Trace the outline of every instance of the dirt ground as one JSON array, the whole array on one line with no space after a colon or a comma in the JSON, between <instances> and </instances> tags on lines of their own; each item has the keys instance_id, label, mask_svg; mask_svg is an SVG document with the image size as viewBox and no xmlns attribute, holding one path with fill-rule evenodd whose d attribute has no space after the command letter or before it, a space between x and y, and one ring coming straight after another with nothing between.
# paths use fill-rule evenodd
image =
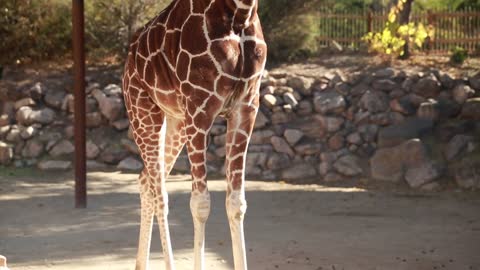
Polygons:
<instances>
[{"instance_id":1,"label":"dirt ground","mask_svg":"<svg viewBox=\"0 0 480 270\"><path fill-rule=\"evenodd\" d=\"M254 270L284 269L289 270L423 270L429 269L480 270L480 194L450 191L439 193L419 193L408 191L384 191L355 188L338 188L315 185L292 185L280 182L274 183L249 181L247 185L247 198L249 205L246 220L246 231L249 267ZM84 210L73 210L73 173L51 174L32 172L24 174L20 173L0 174L0 253L8 257L12 270L58 270L62 269L83 270L134 269L134 263L139 222L139 201L136 184L136 175L116 172L89 174L89 208ZM170 221L177 270L193 269L192 254L193 228L188 204L190 184L188 176L174 176L168 183L171 204ZM212 212L207 225L206 261L207 269L223 270L233 269L228 225L224 208L225 186L224 180L211 180L209 184L213 202ZM163 269L158 230L155 230L152 248L152 269Z\"/></svg>"}]
</instances>

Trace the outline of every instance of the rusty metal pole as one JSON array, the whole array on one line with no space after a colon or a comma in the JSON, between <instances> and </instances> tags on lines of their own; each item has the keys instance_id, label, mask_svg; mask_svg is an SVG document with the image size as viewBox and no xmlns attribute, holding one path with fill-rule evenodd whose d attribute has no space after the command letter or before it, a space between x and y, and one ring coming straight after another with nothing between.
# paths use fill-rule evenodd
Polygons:
<instances>
[{"instance_id":1,"label":"rusty metal pole","mask_svg":"<svg viewBox=\"0 0 480 270\"><path fill-rule=\"evenodd\" d=\"M84 38L84 0L72 0L72 14L73 36L74 79L74 93L75 97L74 114L75 152L75 208L86 208L87 201L86 182L86 133L85 104L85 61Z\"/></svg>"}]
</instances>

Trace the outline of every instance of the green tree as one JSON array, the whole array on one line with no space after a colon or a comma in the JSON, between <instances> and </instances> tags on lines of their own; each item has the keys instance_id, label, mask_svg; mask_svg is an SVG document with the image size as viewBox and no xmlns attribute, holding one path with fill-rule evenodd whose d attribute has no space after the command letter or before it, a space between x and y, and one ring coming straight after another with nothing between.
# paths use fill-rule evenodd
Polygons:
<instances>
[{"instance_id":1,"label":"green tree","mask_svg":"<svg viewBox=\"0 0 480 270\"><path fill-rule=\"evenodd\" d=\"M69 15L71 10L69 4L64 1L58 0L41 1L33 0L3 0L0 4L0 63L6 64L16 60L50 58L65 54L70 47L70 37L71 21Z\"/></svg>"},{"instance_id":2,"label":"green tree","mask_svg":"<svg viewBox=\"0 0 480 270\"><path fill-rule=\"evenodd\" d=\"M120 54L124 53L135 31L146 23L162 10L170 1L166 0L98 0L89 2L86 9L87 17L86 26L88 35L91 43L90 48L92 49L104 47L107 51L112 49Z\"/></svg>"}]
</instances>

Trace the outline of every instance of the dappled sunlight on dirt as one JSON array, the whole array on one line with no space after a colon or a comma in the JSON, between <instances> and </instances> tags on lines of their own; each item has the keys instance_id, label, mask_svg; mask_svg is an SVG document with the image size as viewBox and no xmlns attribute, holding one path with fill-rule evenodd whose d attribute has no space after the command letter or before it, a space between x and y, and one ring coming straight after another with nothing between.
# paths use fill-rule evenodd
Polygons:
<instances>
[{"instance_id":1,"label":"dappled sunlight on dirt","mask_svg":"<svg viewBox=\"0 0 480 270\"><path fill-rule=\"evenodd\" d=\"M300 270L338 269L352 270L387 269L440 269L443 264L448 269L480 269L478 250L480 239L480 198L474 194L385 192L358 188L327 187L319 185L294 185L282 182L247 181L248 210L246 220L247 249L250 268L257 270L291 269ZM139 200L136 183L137 175L118 172L98 172L89 174L89 193L88 208L84 210L73 209L73 172L48 176L0 176L0 253L8 257L12 270L77 269L103 270L108 269L133 269L136 250L139 221ZM173 176L166 184L170 194L170 225L177 269L192 269L193 230L189 206L190 176ZM224 205L226 182L222 179L212 179L209 183L212 199L212 212L207 224L206 263L208 269L222 270L233 269L229 231ZM152 247L152 269L163 269L158 232L155 225Z\"/></svg>"}]
</instances>

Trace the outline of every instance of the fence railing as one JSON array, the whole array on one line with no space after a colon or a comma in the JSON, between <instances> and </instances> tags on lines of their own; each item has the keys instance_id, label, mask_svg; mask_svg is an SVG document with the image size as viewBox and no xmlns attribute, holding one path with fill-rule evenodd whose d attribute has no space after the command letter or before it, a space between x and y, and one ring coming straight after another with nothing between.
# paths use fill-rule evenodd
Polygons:
<instances>
[{"instance_id":1,"label":"fence railing","mask_svg":"<svg viewBox=\"0 0 480 270\"><path fill-rule=\"evenodd\" d=\"M423 50L430 53L446 53L456 46L464 48L471 52L480 50L480 10L465 9L460 11L449 10L417 12L412 13L411 22L420 22L426 25L430 25L434 27L435 33L434 38L426 42ZM319 28L317 40L318 40L320 47L325 47L340 46L356 50L366 46L362 39L363 36L372 31L378 32L382 30L387 19L388 11L359 11L331 12L320 10L318 13L318 22Z\"/></svg>"}]
</instances>

